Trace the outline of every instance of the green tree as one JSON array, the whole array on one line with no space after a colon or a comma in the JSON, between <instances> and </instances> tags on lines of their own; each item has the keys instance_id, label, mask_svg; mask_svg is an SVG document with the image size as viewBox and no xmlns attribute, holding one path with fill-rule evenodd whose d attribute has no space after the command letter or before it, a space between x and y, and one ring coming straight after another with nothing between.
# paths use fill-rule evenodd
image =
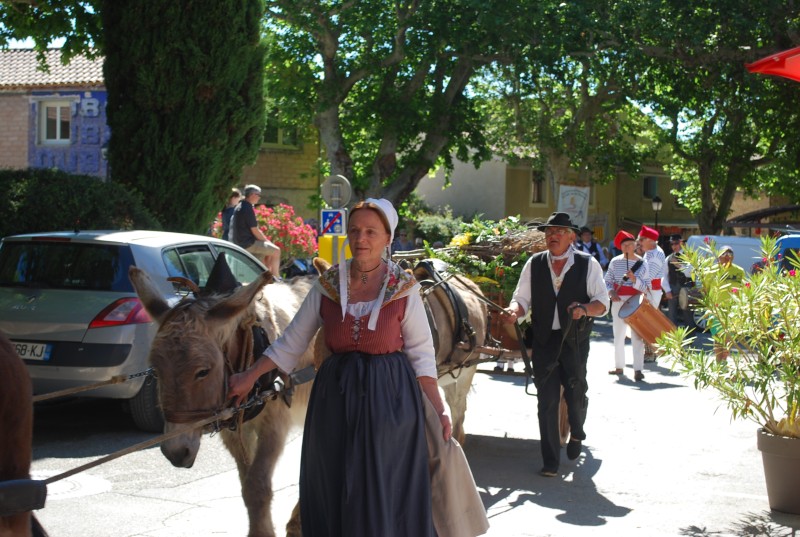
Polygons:
<instances>
[{"instance_id":1,"label":"green tree","mask_svg":"<svg viewBox=\"0 0 800 537\"><path fill-rule=\"evenodd\" d=\"M166 229L199 232L204 231L227 191L240 177L243 165L254 160L262 139L264 122L263 85L263 51L259 30L263 12L260 0L240 2L132 0L125 2L105 0L101 10L105 35L105 76L108 93L108 120L112 135L109 146L112 178L141 192Z\"/></svg>"},{"instance_id":2,"label":"green tree","mask_svg":"<svg viewBox=\"0 0 800 537\"><path fill-rule=\"evenodd\" d=\"M448 0L397 2L377 0L350 2L312 0L268 0L266 26L269 38L267 94L283 118L302 118L317 126L331 173L344 175L352 181L357 196L383 196L397 203L405 199L423 177L440 163L451 170L453 157L478 163L491 155L473 98L466 89L478 67L509 57L513 48L526 41L527 20L536 17L536 2L510 3L500 0Z\"/></svg>"},{"instance_id":3,"label":"green tree","mask_svg":"<svg viewBox=\"0 0 800 537\"><path fill-rule=\"evenodd\" d=\"M482 97L481 109L488 119L485 133L496 153L511 162L523 159L532 162L533 167L542 170L546 179L554 186L566 182L605 184L616 179L620 170L634 177L641 171L643 163L655 157L659 146L656 126L626 99L626 95L613 78L596 72L588 58L573 60L567 55L559 63L544 67L535 65L537 58L525 58L516 65L498 66L475 85L475 92Z\"/></svg>"},{"instance_id":4,"label":"green tree","mask_svg":"<svg viewBox=\"0 0 800 537\"><path fill-rule=\"evenodd\" d=\"M540 4L541 16L530 21L529 42L509 63L497 63L483 69L472 90L481 98L481 112L487 117L485 133L495 153L510 161L525 160L541 172L553 191L562 183L604 184L615 180L621 172L637 178L644 164L654 161L659 150L658 127L629 100L635 82L618 71L619 57L626 53L606 28L624 25L626 21L618 20L613 2L579 0L572 2L547 2Z\"/></svg>"},{"instance_id":5,"label":"green tree","mask_svg":"<svg viewBox=\"0 0 800 537\"><path fill-rule=\"evenodd\" d=\"M708 1L652 0L644 3L635 1L617 3L620 19L631 21L617 37L627 53L619 67L627 78L637 80L636 99L652 108L654 116L664 128L664 140L671 144L675 157L670 170L672 177L683 181L688 187L674 194L697 215L701 233L715 233L724 227L737 189L753 195L783 193L796 200L800 197L797 163L800 159L800 118L797 107L800 85L747 73L744 65L770 53L793 46L792 38L800 29L797 7L775 0L752 2L745 0Z\"/></svg>"},{"instance_id":6,"label":"green tree","mask_svg":"<svg viewBox=\"0 0 800 537\"><path fill-rule=\"evenodd\" d=\"M56 39L63 39L62 52L62 61L67 63L72 56L82 54L92 57L98 53L102 44L102 30L100 18L97 13L101 0L0 0L0 48L6 47L10 40L21 40L32 38L36 49L41 53Z\"/></svg>"}]
</instances>

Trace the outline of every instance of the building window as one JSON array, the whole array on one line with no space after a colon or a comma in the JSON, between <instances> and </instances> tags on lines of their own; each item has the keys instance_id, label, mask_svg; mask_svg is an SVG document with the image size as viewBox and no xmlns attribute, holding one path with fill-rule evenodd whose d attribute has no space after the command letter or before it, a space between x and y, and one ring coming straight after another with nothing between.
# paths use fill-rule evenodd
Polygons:
<instances>
[{"instance_id":1,"label":"building window","mask_svg":"<svg viewBox=\"0 0 800 537\"><path fill-rule=\"evenodd\" d=\"M49 145L65 145L70 143L72 110L72 103L69 101L41 101L39 104L39 143Z\"/></svg>"},{"instance_id":2,"label":"building window","mask_svg":"<svg viewBox=\"0 0 800 537\"><path fill-rule=\"evenodd\" d=\"M285 128L279 127L278 123L273 119L268 119L264 131L264 144L271 147L277 147L297 149L300 147L298 129L294 127L290 128Z\"/></svg>"},{"instance_id":3,"label":"building window","mask_svg":"<svg viewBox=\"0 0 800 537\"><path fill-rule=\"evenodd\" d=\"M543 172L536 170L531 170L531 204L536 205L546 204L546 185Z\"/></svg>"},{"instance_id":4,"label":"building window","mask_svg":"<svg viewBox=\"0 0 800 537\"><path fill-rule=\"evenodd\" d=\"M652 200L652 198L658 195L658 178L654 176L645 176L643 179L643 198L647 200Z\"/></svg>"}]
</instances>

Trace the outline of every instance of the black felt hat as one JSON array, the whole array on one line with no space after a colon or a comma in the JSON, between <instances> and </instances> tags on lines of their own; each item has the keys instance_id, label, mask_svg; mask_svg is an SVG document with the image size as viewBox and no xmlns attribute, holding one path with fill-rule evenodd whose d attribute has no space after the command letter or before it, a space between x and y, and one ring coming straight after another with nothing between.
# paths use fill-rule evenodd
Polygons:
<instances>
[{"instance_id":1,"label":"black felt hat","mask_svg":"<svg viewBox=\"0 0 800 537\"><path fill-rule=\"evenodd\" d=\"M576 232L579 232L579 228L572 223L568 213L560 212L553 212L550 216L545 224L539 225L537 229L540 231L544 231L548 227L561 227L568 228Z\"/></svg>"}]
</instances>

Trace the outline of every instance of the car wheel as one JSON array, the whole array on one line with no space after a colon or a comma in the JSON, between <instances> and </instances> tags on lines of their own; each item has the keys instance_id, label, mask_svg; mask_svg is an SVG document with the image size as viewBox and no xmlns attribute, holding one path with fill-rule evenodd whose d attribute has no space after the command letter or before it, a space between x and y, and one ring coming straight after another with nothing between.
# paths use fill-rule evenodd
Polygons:
<instances>
[{"instance_id":1,"label":"car wheel","mask_svg":"<svg viewBox=\"0 0 800 537\"><path fill-rule=\"evenodd\" d=\"M164 427L164 422L163 415L158 400L157 380L152 377L147 377L140 390L130 401L130 408L132 417L137 427L148 432L162 432Z\"/></svg>"}]
</instances>

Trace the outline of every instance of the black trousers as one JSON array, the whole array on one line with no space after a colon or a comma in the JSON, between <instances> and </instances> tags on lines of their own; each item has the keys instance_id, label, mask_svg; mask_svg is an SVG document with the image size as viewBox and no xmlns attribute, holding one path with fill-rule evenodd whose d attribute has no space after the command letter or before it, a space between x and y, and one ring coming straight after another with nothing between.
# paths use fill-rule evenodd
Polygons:
<instances>
[{"instance_id":1,"label":"black trousers","mask_svg":"<svg viewBox=\"0 0 800 537\"><path fill-rule=\"evenodd\" d=\"M576 343L574 336L564 341L562 330L551 331L550 337L543 343L534 338L531 344L533 369L538 398L538 418L544 469L557 470L559 466L561 448L558 415L562 385L567 405L572 438L585 440L584 426L588 405L586 371L589 349L589 337Z\"/></svg>"}]
</instances>

